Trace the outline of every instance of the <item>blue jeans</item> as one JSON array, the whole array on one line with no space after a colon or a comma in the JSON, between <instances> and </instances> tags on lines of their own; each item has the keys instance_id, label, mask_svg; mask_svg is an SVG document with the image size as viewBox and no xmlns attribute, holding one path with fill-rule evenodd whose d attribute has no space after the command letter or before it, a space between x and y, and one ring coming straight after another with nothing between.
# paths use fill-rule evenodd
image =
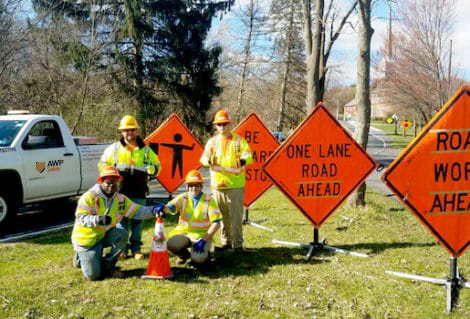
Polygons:
<instances>
[{"instance_id":1,"label":"blue jeans","mask_svg":"<svg viewBox=\"0 0 470 319\"><path fill-rule=\"evenodd\" d=\"M138 220L130 218L123 218L117 226L119 228L126 230L130 235L126 249L126 253L130 249L132 253L136 252L141 251L141 247L142 243L141 238L142 238L143 220ZM146 198L128 198L137 204L142 205L142 206L146 204ZM130 225L130 231L128 230Z\"/></svg>"},{"instance_id":2,"label":"blue jeans","mask_svg":"<svg viewBox=\"0 0 470 319\"><path fill-rule=\"evenodd\" d=\"M92 247L85 247L74 245L82 271L86 279L91 280L99 280L104 273L111 272L115 267L118 257L124 250L126 246L128 233L124 229L118 228L113 228L106 232L105 237L99 241ZM110 252L103 257L103 249L106 247L111 247Z\"/></svg>"}]
</instances>

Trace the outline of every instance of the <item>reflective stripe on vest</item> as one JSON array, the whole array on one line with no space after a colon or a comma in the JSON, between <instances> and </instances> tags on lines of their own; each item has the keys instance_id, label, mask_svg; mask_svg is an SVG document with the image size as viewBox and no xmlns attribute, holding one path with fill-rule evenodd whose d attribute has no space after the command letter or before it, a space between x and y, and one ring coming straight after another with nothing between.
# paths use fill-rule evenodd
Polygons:
<instances>
[{"instance_id":1,"label":"reflective stripe on vest","mask_svg":"<svg viewBox=\"0 0 470 319\"><path fill-rule=\"evenodd\" d=\"M232 174L238 174L242 173L245 169L245 167L240 165L236 167L230 167L226 166L214 165L215 166L211 166L211 170L217 172L227 173ZM239 165L239 160L241 148L241 138L238 134L236 140L236 149L235 160ZM222 137L217 136L214 140L213 138L213 144L212 146L215 151L221 149L223 145L219 145L219 141L222 141ZM250 152L244 152L242 155L248 156Z\"/></svg>"},{"instance_id":2,"label":"reflective stripe on vest","mask_svg":"<svg viewBox=\"0 0 470 319\"><path fill-rule=\"evenodd\" d=\"M188 204L187 196L183 196L182 201L182 210L180 214L180 222L179 220L180 225L195 228L200 228L207 229L210 225L208 214L210 198L207 194L204 194L205 197L203 207L203 213L201 219L195 221L187 219L187 213L186 209ZM193 217L196 210L196 208L199 205L199 201L197 206L193 207Z\"/></svg>"},{"instance_id":3,"label":"reflective stripe on vest","mask_svg":"<svg viewBox=\"0 0 470 319\"><path fill-rule=\"evenodd\" d=\"M95 228L99 229L106 230L106 231L116 226L122 219L123 212L125 208L125 199L124 195L117 193L117 196L116 196L118 200L116 214L116 218L115 222L107 226L98 226ZM91 193L94 198L95 202L95 206L93 210L92 214L95 215L98 213L100 204L99 199L100 201L100 197ZM112 207L112 203L111 202L111 207L109 207L110 210ZM135 208L135 203L134 206Z\"/></svg>"},{"instance_id":4,"label":"reflective stripe on vest","mask_svg":"<svg viewBox=\"0 0 470 319\"><path fill-rule=\"evenodd\" d=\"M234 174L238 174L244 171L244 167L238 167L240 168L232 167L215 166L211 166L211 170L217 172L222 172Z\"/></svg>"},{"instance_id":5,"label":"reflective stripe on vest","mask_svg":"<svg viewBox=\"0 0 470 319\"><path fill-rule=\"evenodd\" d=\"M106 202L104 205L100 202L106 200L92 192L88 192L83 200L90 204L86 209L84 205L80 205L81 209L87 214L94 216L104 216L107 212L112 218L112 224L107 226L98 225L94 227L88 227L80 225L76 220L72 234L73 240L79 245L90 247L94 245L106 235L106 231L116 226L116 225L122 218L122 213L125 208L126 202L126 196L119 194L111 202L111 206L106 208ZM112 205L116 205L114 211Z\"/></svg>"},{"instance_id":6,"label":"reflective stripe on vest","mask_svg":"<svg viewBox=\"0 0 470 319\"><path fill-rule=\"evenodd\" d=\"M149 149L146 145L144 148L144 156L143 165L145 166L140 167L133 164L131 164L119 163L119 146L122 146L120 142L115 142L114 145L114 151L113 149L114 155L113 153L114 161L113 166L115 167L120 171L130 170L130 172L131 176L134 170L145 173L147 173L147 171L146 167L148 163L148 155Z\"/></svg>"}]
</instances>

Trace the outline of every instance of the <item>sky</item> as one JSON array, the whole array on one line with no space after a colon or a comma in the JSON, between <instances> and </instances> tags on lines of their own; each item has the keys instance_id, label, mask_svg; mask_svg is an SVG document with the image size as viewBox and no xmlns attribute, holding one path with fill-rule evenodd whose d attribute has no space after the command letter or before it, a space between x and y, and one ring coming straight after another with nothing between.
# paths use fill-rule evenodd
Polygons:
<instances>
[{"instance_id":1,"label":"sky","mask_svg":"<svg viewBox=\"0 0 470 319\"><path fill-rule=\"evenodd\" d=\"M466 58L467 53L470 52L470 20L469 16L470 10L470 0L456 0L456 5L454 27L454 31L452 36L453 44L453 70L459 70L460 76L470 82L470 59ZM350 28L346 29L335 43L334 47L329 63L334 66L338 70L337 74L333 75L332 80L335 84L346 85L354 83L356 78L357 42L357 33ZM372 25L374 32L371 42L372 54L372 60L379 63L379 57L378 53L383 45L387 32L388 6L386 0L379 0L373 8L372 17ZM235 32L240 31L240 25L236 22L237 18L233 12L239 7L247 4L250 0L236 0L235 5L231 12L224 16L222 20L215 21L213 29L210 34L211 39L208 41L218 41L223 33L221 30L227 31L228 28ZM264 9L268 10L269 6L270 0L260 0ZM399 19L393 21L392 28L395 29L399 27ZM337 0L346 4L345 7L349 7L350 0ZM392 4L392 10L396 11L397 4ZM230 45L233 47L237 46L236 42L232 41ZM242 47L240 42L237 47ZM399 0L395 0L398 4Z\"/></svg>"},{"instance_id":2,"label":"sky","mask_svg":"<svg viewBox=\"0 0 470 319\"><path fill-rule=\"evenodd\" d=\"M459 75L470 83L470 59L466 57L470 51L470 0L455 0L456 4L455 13L454 30L452 38L453 42L453 70L459 70ZM356 79L357 39L357 33L353 30L345 28L342 34L335 43L333 49L329 62L337 70L337 74L332 75L332 84L347 85L354 83ZM235 4L232 9L228 14L224 15L222 19L214 18L213 26L209 34L208 43L220 42L227 46L234 51L240 51L243 46L243 35L239 34L239 41L226 37L228 29L234 33L240 33L241 29L240 24L235 12L240 7L246 6L250 0L235 0ZM384 38L387 34L388 5L386 0L378 0L373 8L372 17L372 26L375 30L371 41L372 55L372 60L378 62L378 53L384 42ZM258 39L261 49L258 49L258 54L267 54L262 50L266 50L271 44L269 37L265 39ZM30 0L23 0L23 13L27 15L32 12ZM263 9L268 13L271 0L258 0ZM344 8L348 8L352 0L334 0L343 5ZM394 20L393 25L394 29L398 28L399 20ZM394 0L397 4L391 5L394 11L401 0Z\"/></svg>"}]
</instances>

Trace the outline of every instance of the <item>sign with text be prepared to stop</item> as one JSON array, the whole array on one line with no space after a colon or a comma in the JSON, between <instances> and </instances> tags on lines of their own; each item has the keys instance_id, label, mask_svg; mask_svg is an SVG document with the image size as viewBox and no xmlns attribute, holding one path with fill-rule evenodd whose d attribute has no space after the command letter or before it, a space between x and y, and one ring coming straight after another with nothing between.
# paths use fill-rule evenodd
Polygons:
<instances>
[{"instance_id":1,"label":"sign with text be prepared to stop","mask_svg":"<svg viewBox=\"0 0 470 319\"><path fill-rule=\"evenodd\" d=\"M455 257L460 255L467 249L470 242L470 86L463 86L430 121L414 141L390 165L384 174L383 179L386 184L399 198L420 220L449 252Z\"/></svg>"},{"instance_id":2,"label":"sign with text be prepared to stop","mask_svg":"<svg viewBox=\"0 0 470 319\"><path fill-rule=\"evenodd\" d=\"M150 146L158 156L161 163L162 169L157 178L168 193L174 193L184 181L186 174L193 169L198 169L201 165L199 160L203 152L203 147L197 139L185 125L175 112L170 117L145 139L146 144Z\"/></svg>"},{"instance_id":3,"label":"sign with text be prepared to stop","mask_svg":"<svg viewBox=\"0 0 470 319\"><path fill-rule=\"evenodd\" d=\"M253 163L248 166L245 171L246 177L246 182L244 200L244 205L247 207L251 205L257 199L272 185L272 181L264 173L262 167L263 165L279 145L279 143L255 112L251 112L233 131L237 134L245 138L249 145L252 153Z\"/></svg>"},{"instance_id":4,"label":"sign with text be prepared to stop","mask_svg":"<svg viewBox=\"0 0 470 319\"><path fill-rule=\"evenodd\" d=\"M375 169L375 162L347 132L341 125L329 112L321 102L315 108L291 135L273 154L268 160L264 167L265 172L281 190L301 211L312 223L318 229L336 209L365 179Z\"/></svg>"}]
</instances>

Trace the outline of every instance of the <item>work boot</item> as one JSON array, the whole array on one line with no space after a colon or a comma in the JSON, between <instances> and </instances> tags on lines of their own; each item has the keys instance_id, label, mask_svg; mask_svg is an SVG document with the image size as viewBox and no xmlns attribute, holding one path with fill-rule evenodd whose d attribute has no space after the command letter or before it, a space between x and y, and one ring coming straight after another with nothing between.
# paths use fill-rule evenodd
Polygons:
<instances>
[{"instance_id":1,"label":"work boot","mask_svg":"<svg viewBox=\"0 0 470 319\"><path fill-rule=\"evenodd\" d=\"M137 260L143 260L145 259L145 255L140 251L138 251L134 253L134 258Z\"/></svg>"},{"instance_id":2,"label":"work boot","mask_svg":"<svg viewBox=\"0 0 470 319\"><path fill-rule=\"evenodd\" d=\"M176 265L180 266L184 265L191 256L190 252L186 249L182 249L176 256L177 256L177 258L175 262Z\"/></svg>"},{"instance_id":3,"label":"work boot","mask_svg":"<svg viewBox=\"0 0 470 319\"><path fill-rule=\"evenodd\" d=\"M178 266L182 266L186 264L187 260L187 258L177 257L175 263Z\"/></svg>"},{"instance_id":4,"label":"work boot","mask_svg":"<svg viewBox=\"0 0 470 319\"><path fill-rule=\"evenodd\" d=\"M220 251L220 252L228 250L232 248L232 247L231 243L227 243L223 244L224 245L214 247L214 251Z\"/></svg>"}]
</instances>

